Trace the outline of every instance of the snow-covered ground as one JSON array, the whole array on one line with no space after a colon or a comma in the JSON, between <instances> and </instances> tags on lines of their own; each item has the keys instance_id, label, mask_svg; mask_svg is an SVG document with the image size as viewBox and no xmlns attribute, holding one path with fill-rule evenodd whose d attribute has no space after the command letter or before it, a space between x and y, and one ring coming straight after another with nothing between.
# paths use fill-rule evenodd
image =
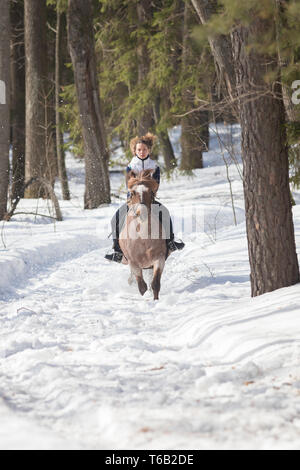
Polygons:
<instances>
[{"instance_id":1,"label":"snow-covered ground","mask_svg":"<svg viewBox=\"0 0 300 470\"><path fill-rule=\"evenodd\" d=\"M84 172L82 164L69 156L67 161L73 199L69 202L60 201L65 221L55 224L44 217L21 214L1 226L0 249L0 449L300 449L300 284L252 299L250 295L249 268L245 227L242 183L239 172L241 165L233 162L225 148L221 152L216 132L211 128L212 149L205 156L205 169L196 171L194 177L180 176L162 181L158 196L174 216L176 234L187 243L183 252L175 252L168 260L163 274L160 300L155 302L150 293L140 296L135 285L128 287L128 267L104 260L104 256L111 246L109 221L120 201L116 198L111 206L91 211L83 211ZM19 205L18 212L48 213L46 202L25 200ZM113 173L112 192L126 198L122 174ZM294 212L297 247L300 248L300 205L295 205ZM223 156L229 164L229 175L234 196L235 225L229 187ZM230 144L229 129L219 125L220 137ZM238 152L239 127L233 126L233 141ZM178 153L178 128L171 136ZM192 224L190 206L194 208L198 225ZM295 200L300 203L300 196L296 191Z\"/></svg>"}]
</instances>

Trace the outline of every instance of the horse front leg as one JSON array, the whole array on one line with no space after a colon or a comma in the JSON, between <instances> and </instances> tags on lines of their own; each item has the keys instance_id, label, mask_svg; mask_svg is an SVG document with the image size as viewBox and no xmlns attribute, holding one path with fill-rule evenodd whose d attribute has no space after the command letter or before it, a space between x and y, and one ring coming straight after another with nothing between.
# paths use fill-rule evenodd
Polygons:
<instances>
[{"instance_id":1,"label":"horse front leg","mask_svg":"<svg viewBox=\"0 0 300 470\"><path fill-rule=\"evenodd\" d=\"M144 280L143 277L143 273L142 269L131 265L131 274L135 276L138 286L140 294L143 296L147 290L147 285Z\"/></svg>"},{"instance_id":2,"label":"horse front leg","mask_svg":"<svg viewBox=\"0 0 300 470\"><path fill-rule=\"evenodd\" d=\"M154 300L159 300L159 294L161 286L161 277L164 267L165 261L166 260L163 259L156 261L153 266L153 277L151 287L153 291L154 296Z\"/></svg>"}]
</instances>

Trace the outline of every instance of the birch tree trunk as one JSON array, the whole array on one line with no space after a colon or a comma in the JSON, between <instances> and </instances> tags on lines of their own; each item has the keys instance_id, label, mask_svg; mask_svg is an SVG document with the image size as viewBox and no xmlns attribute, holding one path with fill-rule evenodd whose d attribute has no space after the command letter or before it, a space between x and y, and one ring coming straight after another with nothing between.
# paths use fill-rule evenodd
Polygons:
<instances>
[{"instance_id":1,"label":"birch tree trunk","mask_svg":"<svg viewBox=\"0 0 300 470\"><path fill-rule=\"evenodd\" d=\"M2 220L7 210L8 189L9 181L9 156L10 134L10 27L9 4L9 0L2 0L0 3L0 220Z\"/></svg>"},{"instance_id":2,"label":"birch tree trunk","mask_svg":"<svg viewBox=\"0 0 300 470\"><path fill-rule=\"evenodd\" d=\"M102 204L110 203L110 185L108 167L109 152L106 140L103 117L101 107L95 55L93 29L92 4L92 0L68 0L68 7L67 19L68 29L68 41L74 72L75 81L79 110L81 119L85 153L86 189L85 191L84 206L87 209L93 209L98 207Z\"/></svg>"}]
</instances>

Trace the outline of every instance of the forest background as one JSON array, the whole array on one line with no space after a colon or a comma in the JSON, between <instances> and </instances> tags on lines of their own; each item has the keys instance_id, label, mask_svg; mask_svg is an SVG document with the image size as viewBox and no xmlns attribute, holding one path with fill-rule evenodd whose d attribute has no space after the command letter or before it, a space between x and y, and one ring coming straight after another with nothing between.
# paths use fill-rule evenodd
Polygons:
<instances>
[{"instance_id":1,"label":"forest background","mask_svg":"<svg viewBox=\"0 0 300 470\"><path fill-rule=\"evenodd\" d=\"M299 0L253 0L245 2L234 0L155 0L151 1L121 0L0 0L0 68L3 99L0 106L0 219L10 220L21 198L51 198L55 205L57 220L62 218L54 191L54 182L59 178L64 199L70 199L64 153L70 148L75 156L85 160L86 183L84 201L84 209L92 209L111 202L110 175L114 162L110 158L111 149L120 144L129 160L129 142L132 137L151 131L159 137L152 156L164 155L164 172L170 175L178 165L168 132L174 126L181 125L181 148L180 171L189 172L202 166L202 154L209 149L209 122L240 123L242 132L243 175L252 295L257 295L299 282L299 270L294 235L290 184L300 185L299 135L300 131L299 107L293 98L295 91L293 87L299 78L300 52Z\"/></svg>"}]
</instances>

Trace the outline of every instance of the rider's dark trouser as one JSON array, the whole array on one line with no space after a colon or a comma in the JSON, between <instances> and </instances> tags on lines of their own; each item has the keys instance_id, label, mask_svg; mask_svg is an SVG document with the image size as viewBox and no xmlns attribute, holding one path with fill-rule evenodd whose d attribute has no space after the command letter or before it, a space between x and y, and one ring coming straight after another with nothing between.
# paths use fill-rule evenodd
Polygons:
<instances>
[{"instance_id":1,"label":"rider's dark trouser","mask_svg":"<svg viewBox=\"0 0 300 470\"><path fill-rule=\"evenodd\" d=\"M112 231L112 235L114 242L114 249L117 251L121 251L119 245L119 236L125 222L128 210L128 206L126 202L117 210L113 217L111 221ZM157 201L153 201L155 205L156 203L159 207L159 218L168 237L166 240L167 244L170 240L174 240L174 236L172 220L169 212L167 208L162 204Z\"/></svg>"}]
</instances>

